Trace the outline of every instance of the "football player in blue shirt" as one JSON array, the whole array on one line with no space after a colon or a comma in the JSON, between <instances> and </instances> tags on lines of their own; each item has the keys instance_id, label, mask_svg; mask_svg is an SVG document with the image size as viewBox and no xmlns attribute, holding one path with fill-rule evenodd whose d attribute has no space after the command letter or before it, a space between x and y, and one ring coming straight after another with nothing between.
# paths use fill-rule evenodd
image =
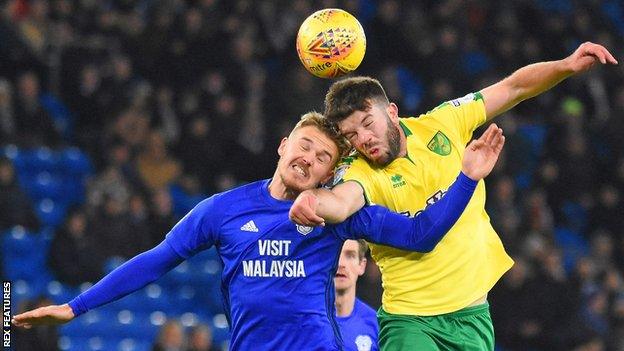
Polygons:
<instances>
[{"instance_id":1,"label":"football player in blue shirt","mask_svg":"<svg viewBox=\"0 0 624 351\"><path fill-rule=\"evenodd\" d=\"M57 324L67 322L89 310L118 299L147 285L199 251L215 246L223 263L221 285L231 330L230 350L341 350L343 342L335 318L333 279L344 240L360 238L407 250L430 252L459 217L470 199L478 181L492 170L504 143L502 131L496 127L489 128L479 140L475 140L466 150L462 170L443 198L414 218L405 217L378 206L367 206L341 224L313 227L300 226L289 220L288 211L299 192L316 187L330 179L335 165L350 147L332 126L320 113L305 114L287 138L282 139L278 149L279 159L276 171L272 179L258 181L213 196L201 202L175 225L160 245L131 259L67 304L47 306L14 316L13 325L27 327L38 324Z\"/></svg>"},{"instance_id":2,"label":"football player in blue shirt","mask_svg":"<svg viewBox=\"0 0 624 351\"><path fill-rule=\"evenodd\" d=\"M336 293L335 301L337 320L342 335L345 351L377 351L378 333L379 329L375 310L370 307L356 297L356 288L358 277L364 273L367 264L366 253L368 246L364 239L346 240L343 245L334 281Z\"/></svg>"}]
</instances>

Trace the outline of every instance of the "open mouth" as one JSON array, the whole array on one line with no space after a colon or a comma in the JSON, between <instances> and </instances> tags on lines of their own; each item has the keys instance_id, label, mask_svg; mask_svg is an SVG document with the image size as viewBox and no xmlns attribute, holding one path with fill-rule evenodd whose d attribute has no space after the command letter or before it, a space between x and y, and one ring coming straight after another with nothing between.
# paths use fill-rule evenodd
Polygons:
<instances>
[{"instance_id":1,"label":"open mouth","mask_svg":"<svg viewBox=\"0 0 624 351\"><path fill-rule=\"evenodd\" d=\"M336 273L335 277L338 278L347 278L347 275L342 273Z\"/></svg>"},{"instance_id":2,"label":"open mouth","mask_svg":"<svg viewBox=\"0 0 624 351\"><path fill-rule=\"evenodd\" d=\"M305 169L299 165L298 164L294 164L292 167L295 172L296 172L303 177L307 177L307 174Z\"/></svg>"}]
</instances>

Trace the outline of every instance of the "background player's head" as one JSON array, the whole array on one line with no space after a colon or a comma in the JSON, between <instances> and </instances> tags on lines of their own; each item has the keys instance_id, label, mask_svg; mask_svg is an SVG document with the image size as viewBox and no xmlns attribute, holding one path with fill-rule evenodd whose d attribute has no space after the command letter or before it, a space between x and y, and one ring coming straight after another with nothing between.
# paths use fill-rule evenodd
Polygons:
<instances>
[{"instance_id":1,"label":"background player's head","mask_svg":"<svg viewBox=\"0 0 624 351\"><path fill-rule=\"evenodd\" d=\"M330 87L325 99L325 116L331 121L337 125L340 131L361 154L374 163L381 166L385 166L400 155L401 137L399 130L398 108L394 103L390 103L382 86L377 80L369 77L353 77L336 82Z\"/></svg>"},{"instance_id":2,"label":"background player's head","mask_svg":"<svg viewBox=\"0 0 624 351\"><path fill-rule=\"evenodd\" d=\"M336 274L334 280L336 290L339 294L347 292L351 290L355 293L355 289L358 277L364 273L367 261L366 256L367 249L368 247L366 241L359 239L361 240L346 240L343 245Z\"/></svg>"},{"instance_id":3,"label":"background player's head","mask_svg":"<svg viewBox=\"0 0 624 351\"><path fill-rule=\"evenodd\" d=\"M310 112L303 115L288 137L283 138L278 149L279 158L276 174L287 189L296 195L302 191L315 188L326 182L332 177L334 168L338 161L350 150L350 146L346 140L324 116L316 112Z\"/></svg>"}]
</instances>

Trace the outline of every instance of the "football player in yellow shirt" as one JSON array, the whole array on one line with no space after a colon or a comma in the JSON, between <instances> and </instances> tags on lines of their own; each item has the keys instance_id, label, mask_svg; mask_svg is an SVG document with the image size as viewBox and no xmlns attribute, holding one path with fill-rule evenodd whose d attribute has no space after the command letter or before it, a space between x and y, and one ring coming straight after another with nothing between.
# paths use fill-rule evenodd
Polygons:
<instances>
[{"instance_id":1,"label":"football player in yellow shirt","mask_svg":"<svg viewBox=\"0 0 624 351\"><path fill-rule=\"evenodd\" d=\"M318 189L302 192L291 208L290 218L302 225L321 225L325 222L340 222L367 203L382 205L411 217L442 197L460 169L464 150L475 129L524 100L542 93L568 77L588 69L596 63L617 64L616 60L602 45L586 42L565 59L534 64L521 68L505 79L476 93L444 103L433 110L417 118L398 118L398 107L389 101L379 81L366 77L356 77L338 81L331 86L325 100L325 116L335 123L357 151L336 170L336 178L342 181L331 190ZM494 350L494 333L486 295L497 281L513 264L491 224L485 209L485 185L481 180L464 213L434 250L429 253L413 253L378 245L371 245L371 254L381 269L384 292L378 316L380 329L379 343L382 350Z\"/></svg>"}]
</instances>

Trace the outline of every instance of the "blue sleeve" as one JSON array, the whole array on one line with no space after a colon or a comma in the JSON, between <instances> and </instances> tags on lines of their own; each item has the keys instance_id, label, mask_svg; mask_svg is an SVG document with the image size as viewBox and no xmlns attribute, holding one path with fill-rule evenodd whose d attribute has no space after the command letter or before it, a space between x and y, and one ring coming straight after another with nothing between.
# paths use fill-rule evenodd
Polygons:
<instances>
[{"instance_id":1,"label":"blue sleeve","mask_svg":"<svg viewBox=\"0 0 624 351\"><path fill-rule=\"evenodd\" d=\"M337 225L335 229L339 237L343 239L364 239L371 242L410 251L429 252L433 250L437 244L456 222L464 211L478 183L460 172L458 177L448 190L444 197L435 203L429 206L416 217L411 218L392 212L386 208L379 206L368 206L363 208L341 224Z\"/></svg>"},{"instance_id":2,"label":"blue sleeve","mask_svg":"<svg viewBox=\"0 0 624 351\"><path fill-rule=\"evenodd\" d=\"M209 248L217 244L218 234L218 229L222 221L222 209L217 209L217 199L219 199L219 195L215 195L201 202L179 221L166 236L166 240L176 253L180 256L186 259L198 252Z\"/></svg>"},{"instance_id":3,"label":"blue sleeve","mask_svg":"<svg viewBox=\"0 0 624 351\"><path fill-rule=\"evenodd\" d=\"M221 212L215 210L215 201L218 197L214 196L201 202L175 225L167 235L164 241L154 248L135 257L113 271L88 290L72 300L69 304L76 316L84 313L89 310L123 297L139 289L156 280L183 261L198 252L215 244L217 235L217 229L222 219Z\"/></svg>"},{"instance_id":4,"label":"blue sleeve","mask_svg":"<svg viewBox=\"0 0 624 351\"><path fill-rule=\"evenodd\" d=\"M136 256L111 272L92 287L69 302L69 306L72 308L73 312L76 317L90 310L123 297L139 289L156 280L182 262L183 258L176 253L165 240L157 246L150 250Z\"/></svg>"}]
</instances>

